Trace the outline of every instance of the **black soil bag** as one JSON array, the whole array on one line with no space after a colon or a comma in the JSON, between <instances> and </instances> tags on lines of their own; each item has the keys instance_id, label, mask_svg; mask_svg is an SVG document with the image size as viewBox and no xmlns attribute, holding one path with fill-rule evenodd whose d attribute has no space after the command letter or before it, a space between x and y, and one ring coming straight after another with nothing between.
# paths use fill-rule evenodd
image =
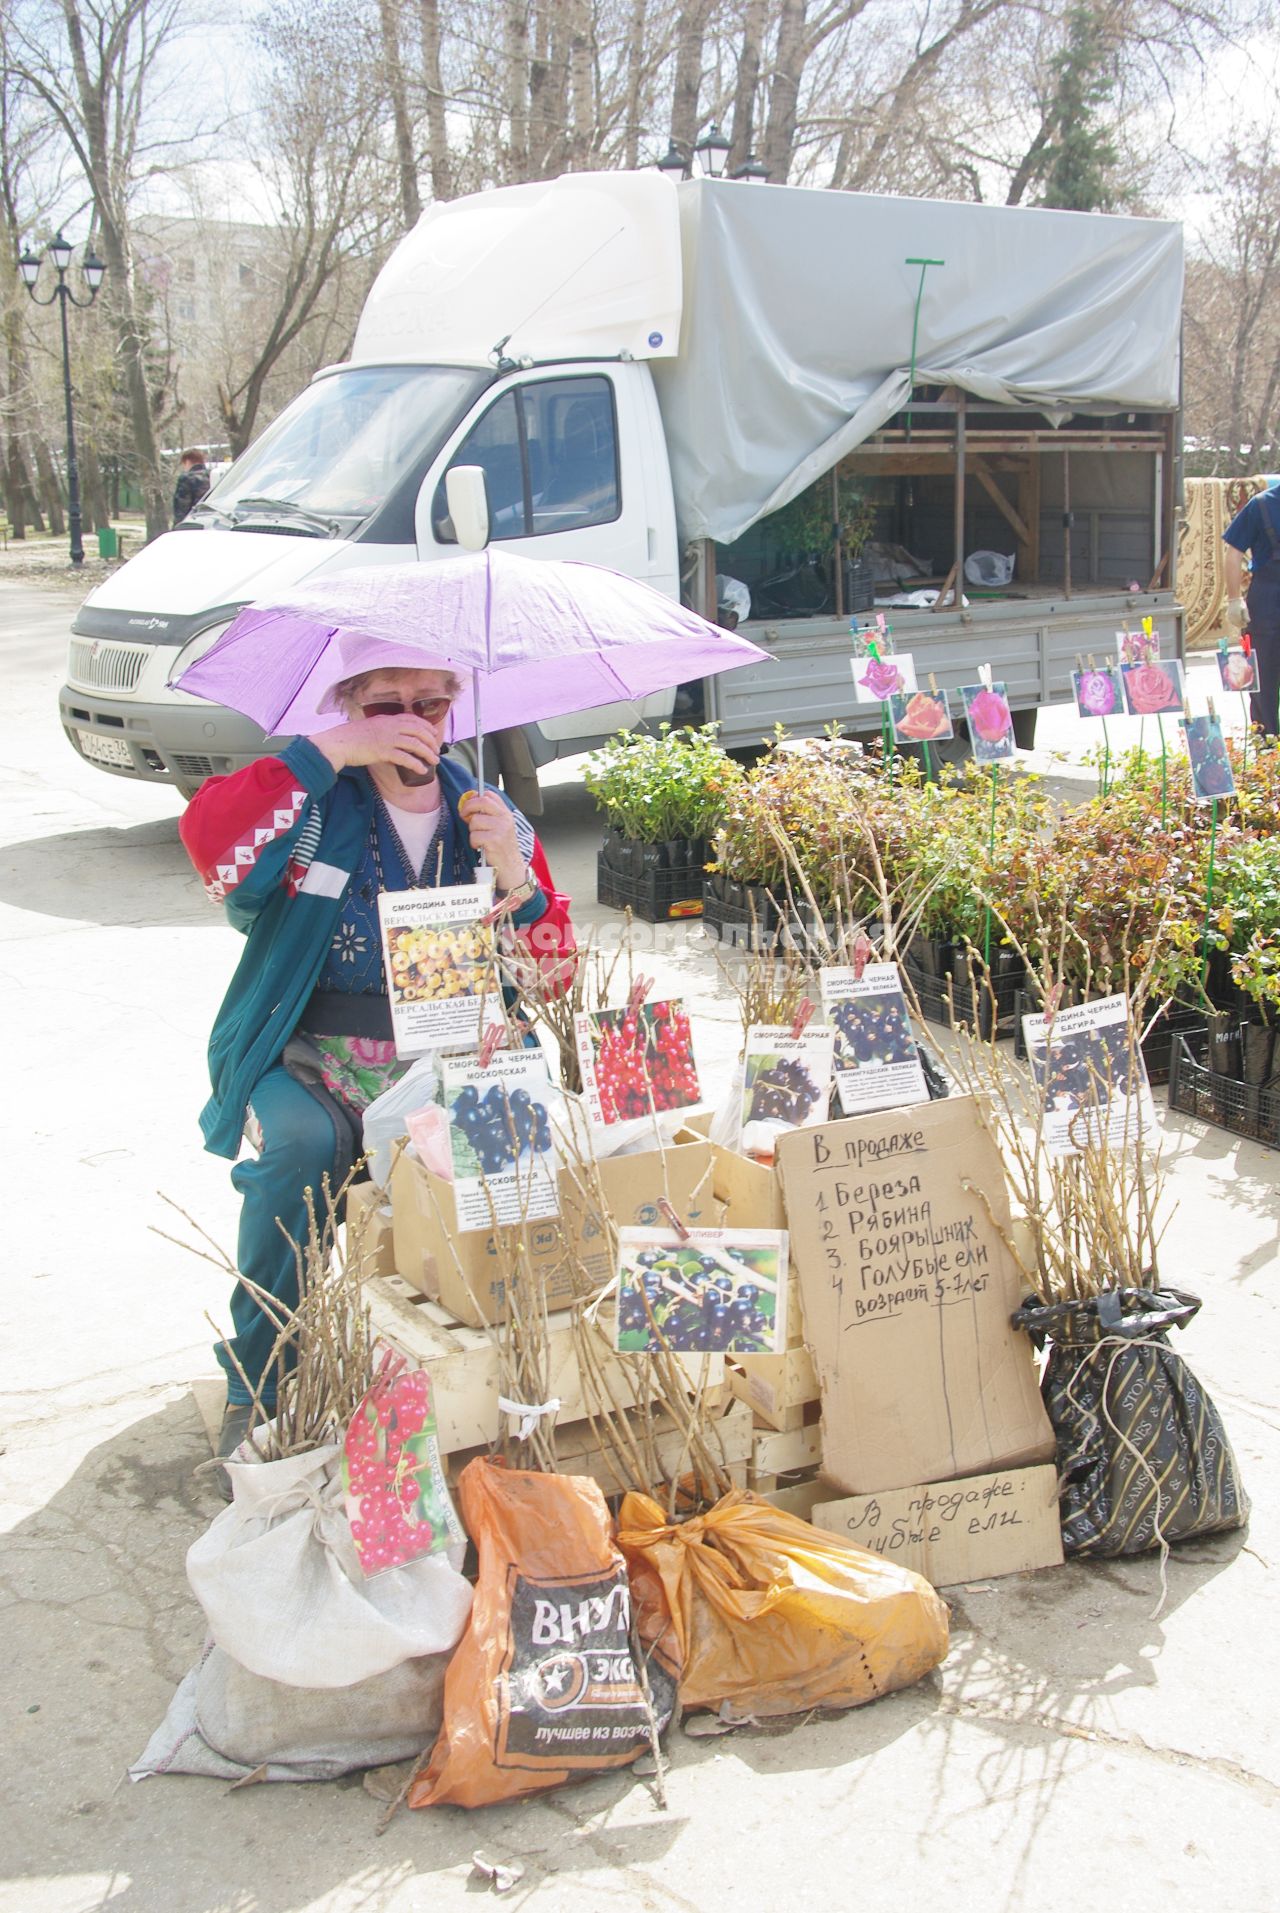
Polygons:
<instances>
[{"instance_id":1,"label":"black soil bag","mask_svg":"<svg viewBox=\"0 0 1280 1913\"><path fill-rule=\"evenodd\" d=\"M1056 1434L1063 1541L1067 1555L1119 1556L1145 1552L1165 1542L1240 1527L1248 1518L1249 1504L1218 1409L1167 1340L1168 1328L1185 1326L1201 1308L1199 1298L1179 1291L1110 1290L1088 1301L1045 1305L1029 1302L1012 1317L1015 1326L1029 1330L1037 1344L1050 1343L1041 1392Z\"/></svg>"}]
</instances>

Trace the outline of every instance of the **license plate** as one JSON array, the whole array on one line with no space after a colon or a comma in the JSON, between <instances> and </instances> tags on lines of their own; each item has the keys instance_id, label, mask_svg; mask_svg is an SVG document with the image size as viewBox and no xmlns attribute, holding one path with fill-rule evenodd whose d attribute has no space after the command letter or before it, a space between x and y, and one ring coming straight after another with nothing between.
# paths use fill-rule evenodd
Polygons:
<instances>
[{"instance_id":1,"label":"license plate","mask_svg":"<svg viewBox=\"0 0 1280 1913\"><path fill-rule=\"evenodd\" d=\"M116 767L132 768L132 761L127 745L121 740L81 729L78 733L82 752L87 759L99 764Z\"/></svg>"}]
</instances>

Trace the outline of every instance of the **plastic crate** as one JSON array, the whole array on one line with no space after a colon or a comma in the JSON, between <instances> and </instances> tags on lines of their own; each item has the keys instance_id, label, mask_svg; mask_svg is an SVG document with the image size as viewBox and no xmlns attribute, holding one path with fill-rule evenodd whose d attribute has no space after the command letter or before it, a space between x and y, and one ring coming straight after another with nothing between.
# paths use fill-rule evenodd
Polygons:
<instances>
[{"instance_id":1,"label":"plastic crate","mask_svg":"<svg viewBox=\"0 0 1280 1913\"><path fill-rule=\"evenodd\" d=\"M1175 1035L1171 1048L1171 1071L1169 1079L1169 1108L1248 1138L1274 1149L1280 1149L1280 1081L1256 1086L1215 1073L1207 1067L1208 1030Z\"/></svg>"},{"instance_id":2,"label":"plastic crate","mask_svg":"<svg viewBox=\"0 0 1280 1913\"><path fill-rule=\"evenodd\" d=\"M962 981L953 976L928 974L908 957L905 967L925 1020L951 1028L953 1011L955 1022L975 1028L980 1036L988 1039L993 1033L998 1039L1014 1034L1018 998L1022 995L1024 972L997 973L989 990L980 981L976 995L968 975Z\"/></svg>"},{"instance_id":3,"label":"plastic crate","mask_svg":"<svg viewBox=\"0 0 1280 1913\"><path fill-rule=\"evenodd\" d=\"M1161 1012L1143 1040L1141 1047L1149 1083L1161 1086L1170 1080L1174 1043L1179 1035L1201 1033L1205 1028L1203 1012L1193 1006L1174 1003ZM1019 1060L1026 1060L1026 1051L1022 1021L1023 1015L1039 1013L1040 1006L1038 995L1020 990L1016 1007L1015 1053Z\"/></svg>"},{"instance_id":4,"label":"plastic crate","mask_svg":"<svg viewBox=\"0 0 1280 1913\"><path fill-rule=\"evenodd\" d=\"M721 942L737 948L766 950L778 943L803 950L810 947L815 929L812 913L807 906L784 915L766 888L751 885L749 892L743 886L726 883L717 873L707 877L704 892L703 923ZM836 924L827 922L822 926L826 937L831 941L836 935Z\"/></svg>"},{"instance_id":5,"label":"plastic crate","mask_svg":"<svg viewBox=\"0 0 1280 1913\"><path fill-rule=\"evenodd\" d=\"M629 909L637 920L651 923L703 917L703 872L686 868L652 868L639 875L630 875L610 868L601 852L597 862L597 899L599 903L618 910Z\"/></svg>"}]
</instances>

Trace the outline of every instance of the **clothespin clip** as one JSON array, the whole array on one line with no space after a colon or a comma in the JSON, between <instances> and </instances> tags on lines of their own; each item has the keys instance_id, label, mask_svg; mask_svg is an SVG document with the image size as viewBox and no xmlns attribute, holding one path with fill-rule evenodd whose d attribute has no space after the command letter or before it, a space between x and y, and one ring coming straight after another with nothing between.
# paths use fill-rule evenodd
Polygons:
<instances>
[{"instance_id":1,"label":"clothespin clip","mask_svg":"<svg viewBox=\"0 0 1280 1913\"><path fill-rule=\"evenodd\" d=\"M1207 709L1208 715L1210 719L1216 719L1216 711L1215 702L1213 696L1209 695L1206 699Z\"/></svg>"},{"instance_id":2,"label":"clothespin clip","mask_svg":"<svg viewBox=\"0 0 1280 1913\"><path fill-rule=\"evenodd\" d=\"M1091 671L1097 668L1094 654L1088 654L1087 659L1087 663L1088 667Z\"/></svg>"},{"instance_id":3,"label":"clothespin clip","mask_svg":"<svg viewBox=\"0 0 1280 1913\"><path fill-rule=\"evenodd\" d=\"M691 1238L690 1233L686 1225L673 1206L666 1198L659 1200L657 1207L670 1227L682 1242L688 1242Z\"/></svg>"},{"instance_id":4,"label":"clothespin clip","mask_svg":"<svg viewBox=\"0 0 1280 1913\"><path fill-rule=\"evenodd\" d=\"M1075 659L1077 671L1083 673L1085 666L1084 660L1082 654L1077 653Z\"/></svg>"},{"instance_id":5,"label":"clothespin clip","mask_svg":"<svg viewBox=\"0 0 1280 1913\"><path fill-rule=\"evenodd\" d=\"M880 652L878 642L873 638L868 640L867 647L867 655L874 660L880 662Z\"/></svg>"},{"instance_id":6,"label":"clothespin clip","mask_svg":"<svg viewBox=\"0 0 1280 1913\"><path fill-rule=\"evenodd\" d=\"M1056 1015L1059 1001L1064 986L1059 982L1051 987L1046 994L1044 1011L1046 1035L1048 1035Z\"/></svg>"},{"instance_id":7,"label":"clothespin clip","mask_svg":"<svg viewBox=\"0 0 1280 1913\"><path fill-rule=\"evenodd\" d=\"M815 1006L812 1000L807 996L802 999L797 1008L790 1030L790 1036L792 1040L798 1040L814 1013Z\"/></svg>"},{"instance_id":8,"label":"clothespin clip","mask_svg":"<svg viewBox=\"0 0 1280 1913\"><path fill-rule=\"evenodd\" d=\"M875 613L875 621L882 635L885 635L892 628L887 623L885 614L883 611Z\"/></svg>"},{"instance_id":9,"label":"clothespin clip","mask_svg":"<svg viewBox=\"0 0 1280 1913\"><path fill-rule=\"evenodd\" d=\"M936 696L940 694L935 673L929 672L929 685L931 693Z\"/></svg>"},{"instance_id":10,"label":"clothespin clip","mask_svg":"<svg viewBox=\"0 0 1280 1913\"><path fill-rule=\"evenodd\" d=\"M852 953L852 964L855 980L860 982L867 963L874 954L874 947L865 931L860 931L855 941Z\"/></svg>"},{"instance_id":11,"label":"clothespin clip","mask_svg":"<svg viewBox=\"0 0 1280 1913\"><path fill-rule=\"evenodd\" d=\"M1246 630L1241 634L1241 646L1243 654L1247 657L1252 656L1253 650L1253 643L1250 632ZM1223 648L1226 648L1224 640Z\"/></svg>"},{"instance_id":12,"label":"clothespin clip","mask_svg":"<svg viewBox=\"0 0 1280 1913\"><path fill-rule=\"evenodd\" d=\"M978 674L980 682L988 689L993 688L993 676L992 667L989 662L978 665Z\"/></svg>"},{"instance_id":13,"label":"clothespin clip","mask_svg":"<svg viewBox=\"0 0 1280 1913\"><path fill-rule=\"evenodd\" d=\"M1145 636L1150 640L1154 635L1154 626L1152 617L1149 615L1143 617L1142 622L1142 629Z\"/></svg>"},{"instance_id":14,"label":"clothespin clip","mask_svg":"<svg viewBox=\"0 0 1280 1913\"><path fill-rule=\"evenodd\" d=\"M628 1014L636 1015L647 996L655 979L641 975L635 978L628 1000L627 1007Z\"/></svg>"},{"instance_id":15,"label":"clothespin clip","mask_svg":"<svg viewBox=\"0 0 1280 1913\"><path fill-rule=\"evenodd\" d=\"M1183 715L1186 722L1189 723L1192 721L1192 715L1189 696L1184 696Z\"/></svg>"},{"instance_id":16,"label":"clothespin clip","mask_svg":"<svg viewBox=\"0 0 1280 1913\"><path fill-rule=\"evenodd\" d=\"M506 1035L505 1026L501 1023L491 1023L484 1030L479 1047L477 1058L477 1064L480 1069L488 1069L496 1051L504 1042Z\"/></svg>"}]
</instances>

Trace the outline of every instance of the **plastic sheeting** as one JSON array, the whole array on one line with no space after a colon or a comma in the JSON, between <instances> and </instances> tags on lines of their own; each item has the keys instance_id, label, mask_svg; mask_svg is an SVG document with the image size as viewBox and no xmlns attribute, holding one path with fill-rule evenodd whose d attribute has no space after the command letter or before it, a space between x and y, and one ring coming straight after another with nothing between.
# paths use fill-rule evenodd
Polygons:
<instances>
[{"instance_id":1,"label":"plastic sheeting","mask_svg":"<svg viewBox=\"0 0 1280 1913\"><path fill-rule=\"evenodd\" d=\"M913 313L921 272L908 257L945 260L926 273L916 357L917 382L953 383L982 400L1033 405L1059 423L1078 408L1103 403L1134 410L1169 410L1178 404L1178 349L1183 269L1182 228L1163 221L698 180L678 187L684 270L684 305L679 356L652 366L665 423L681 536L729 543L765 514L779 508L885 423L907 401Z\"/></svg>"}]
</instances>

